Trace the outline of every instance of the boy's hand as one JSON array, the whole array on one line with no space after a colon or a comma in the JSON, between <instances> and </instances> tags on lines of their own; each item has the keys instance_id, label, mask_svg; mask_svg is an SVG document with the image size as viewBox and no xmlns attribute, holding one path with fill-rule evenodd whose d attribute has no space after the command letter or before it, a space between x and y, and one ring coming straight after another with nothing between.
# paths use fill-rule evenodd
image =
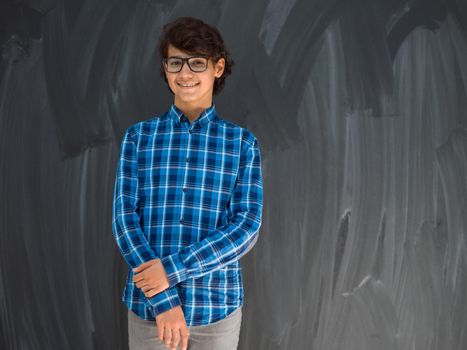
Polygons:
<instances>
[{"instance_id":1,"label":"boy's hand","mask_svg":"<svg viewBox=\"0 0 467 350\"><path fill-rule=\"evenodd\" d=\"M176 350L178 346L181 337L181 342L182 350L187 350L188 342L189 332L187 328L185 319L183 311L180 305L175 307L156 316L156 323L158 336L165 345L169 348Z\"/></svg>"},{"instance_id":2,"label":"boy's hand","mask_svg":"<svg viewBox=\"0 0 467 350\"><path fill-rule=\"evenodd\" d=\"M140 265L136 268L133 269L134 274L133 278L133 282L135 282L137 287L141 289L144 293L147 298L151 297L169 288L169 282L164 268L160 260L161 259L154 259Z\"/></svg>"}]
</instances>

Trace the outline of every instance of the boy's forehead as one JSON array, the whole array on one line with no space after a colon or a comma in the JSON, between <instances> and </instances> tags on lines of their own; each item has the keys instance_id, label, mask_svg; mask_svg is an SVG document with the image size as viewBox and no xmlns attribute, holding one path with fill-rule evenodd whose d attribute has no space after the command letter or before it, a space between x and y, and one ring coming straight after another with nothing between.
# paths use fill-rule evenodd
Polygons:
<instances>
[{"instance_id":1,"label":"boy's forehead","mask_svg":"<svg viewBox=\"0 0 467 350\"><path fill-rule=\"evenodd\" d=\"M180 50L177 48L171 45L169 45L168 48L168 57L173 56L186 57L190 57L194 55L184 51Z\"/></svg>"}]
</instances>

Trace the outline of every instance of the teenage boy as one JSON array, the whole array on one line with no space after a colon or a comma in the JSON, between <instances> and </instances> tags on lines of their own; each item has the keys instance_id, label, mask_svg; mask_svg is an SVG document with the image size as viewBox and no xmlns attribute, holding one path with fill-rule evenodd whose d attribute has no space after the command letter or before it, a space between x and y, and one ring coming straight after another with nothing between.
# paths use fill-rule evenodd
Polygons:
<instances>
[{"instance_id":1,"label":"teenage boy","mask_svg":"<svg viewBox=\"0 0 467 350\"><path fill-rule=\"evenodd\" d=\"M129 346L133 350L178 348L195 350L217 349L236 349L238 344L244 296L240 260L256 243L261 222L263 199L260 149L256 137L246 129L219 117L212 96L222 90L226 76L230 74L233 62L217 29L193 17L182 17L165 25L160 39L161 73L174 96L174 101L166 114L131 125L124 134L116 174L113 209L113 233L120 251L130 268L122 298L128 308Z\"/></svg>"}]
</instances>

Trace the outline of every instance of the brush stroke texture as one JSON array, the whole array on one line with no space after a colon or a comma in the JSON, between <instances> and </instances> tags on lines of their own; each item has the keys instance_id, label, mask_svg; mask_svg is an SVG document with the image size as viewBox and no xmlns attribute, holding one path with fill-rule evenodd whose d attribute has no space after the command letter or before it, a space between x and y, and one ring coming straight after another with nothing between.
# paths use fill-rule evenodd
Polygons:
<instances>
[{"instance_id":1,"label":"brush stroke texture","mask_svg":"<svg viewBox=\"0 0 467 350\"><path fill-rule=\"evenodd\" d=\"M127 267L118 252L111 233L110 213L116 164L122 133L130 124L164 112L172 99L159 75L154 52L162 24L176 17L191 14L219 27L236 62L234 73L228 80L224 93L214 99L220 115L252 130L259 139L262 151L265 203L260 238L251 253L242 258L245 288L245 304L239 349L398 350L467 349L467 83L467 3L463 1L318 0L258 1L144 1L46 1L25 3L7 2L1 8L0 115L1 165L0 198L0 349L127 349L126 312L120 298Z\"/></svg>"}]
</instances>

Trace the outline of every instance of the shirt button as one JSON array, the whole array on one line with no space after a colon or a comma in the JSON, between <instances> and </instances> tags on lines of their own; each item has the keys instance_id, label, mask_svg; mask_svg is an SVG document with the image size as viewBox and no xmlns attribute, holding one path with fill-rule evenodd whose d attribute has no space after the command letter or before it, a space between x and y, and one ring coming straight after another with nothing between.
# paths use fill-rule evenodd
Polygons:
<instances>
[{"instance_id":1,"label":"shirt button","mask_svg":"<svg viewBox=\"0 0 467 350\"><path fill-rule=\"evenodd\" d=\"M187 188L183 188L183 192L186 192L187 190Z\"/></svg>"},{"instance_id":2,"label":"shirt button","mask_svg":"<svg viewBox=\"0 0 467 350\"><path fill-rule=\"evenodd\" d=\"M186 162L189 162L189 157L187 157L186 160Z\"/></svg>"},{"instance_id":3,"label":"shirt button","mask_svg":"<svg viewBox=\"0 0 467 350\"><path fill-rule=\"evenodd\" d=\"M180 219L180 224L183 224L184 223L183 219Z\"/></svg>"}]
</instances>

